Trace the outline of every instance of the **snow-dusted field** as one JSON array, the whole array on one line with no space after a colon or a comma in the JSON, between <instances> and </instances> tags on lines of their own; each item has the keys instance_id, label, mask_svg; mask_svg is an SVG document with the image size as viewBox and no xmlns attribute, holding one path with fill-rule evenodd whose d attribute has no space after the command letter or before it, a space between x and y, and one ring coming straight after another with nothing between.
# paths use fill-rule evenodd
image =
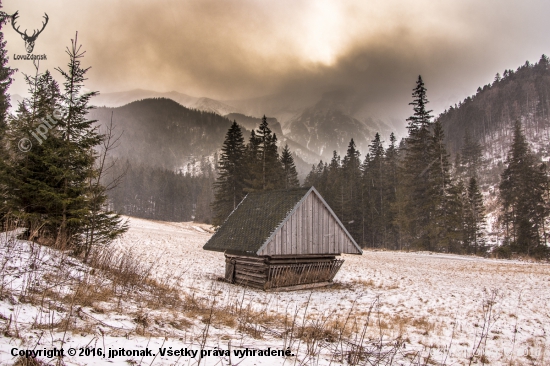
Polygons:
<instances>
[{"instance_id":1,"label":"snow-dusted field","mask_svg":"<svg viewBox=\"0 0 550 366\"><path fill-rule=\"evenodd\" d=\"M266 348L279 349L288 347L298 356L289 358L253 356L242 357L211 356L200 359L201 365L250 365L339 364L337 340L328 334L313 344L302 339L287 339L282 322L292 321L303 330L312 329L322 324L322 329L335 329L331 324L344 324L352 334L361 335L365 330L363 343L357 340L356 344L367 344L371 341L388 345L399 343L399 351L391 363L405 365L428 364L467 365L475 352L473 363L528 365L550 365L550 264L486 259L452 255L367 251L361 256L344 255L345 262L332 288L293 292L269 293L227 284L216 279L224 274L224 257L222 253L202 251L202 247L211 236L207 226L190 223L166 223L131 218L129 232L114 244L122 250L131 250L154 271L153 275L161 281L177 285L188 301L198 301L222 309L245 308L266 322L252 320L248 323L217 313L209 326L203 321L209 310L176 312L159 308L145 308L142 303L126 302L122 311L106 302L82 308L80 318L92 323L84 331L63 336L60 332L44 332L31 325L39 315L37 308L5 297L0 302L0 317L5 324L11 316L20 322L20 337L0 338L0 364L11 364L14 359L10 354L12 348L52 348L64 338L64 348L85 346L90 343L98 347L116 349L120 347L158 351L159 347L178 349L222 349ZM199 358L160 356L151 357L121 357L109 359L94 357L65 357L64 362L71 365L98 364L190 365L198 363ZM147 333L136 319L138 313L148 315Z\"/></svg>"},{"instance_id":2,"label":"snow-dusted field","mask_svg":"<svg viewBox=\"0 0 550 366\"><path fill-rule=\"evenodd\" d=\"M478 344L483 330L485 310L483 305L493 301L488 335L479 348L485 347L485 355L492 364L508 363L512 358L515 362L544 364L543 359L550 364L550 265L546 264L427 253L409 253L374 251L365 251L362 256L344 255L345 263L335 279L335 288L287 293L268 293L249 289L244 293L247 300L266 311L281 312L304 305L310 297L308 314L313 318L318 314L327 314L335 310L346 316L353 303L357 314L366 311L376 299L380 305L381 319L388 325L381 328L390 339L401 334L405 340L405 347L414 350L433 348L434 361L443 362L449 348L447 363L464 363ZM160 264L167 272L186 271L184 286L188 291L207 292L217 277L224 277L224 257L222 253L203 251L202 247L211 235L188 223L178 224L132 219L131 229L121 244L134 248ZM224 293L244 292L239 287L217 282L215 286ZM238 337L236 333L230 337Z\"/></svg>"}]
</instances>

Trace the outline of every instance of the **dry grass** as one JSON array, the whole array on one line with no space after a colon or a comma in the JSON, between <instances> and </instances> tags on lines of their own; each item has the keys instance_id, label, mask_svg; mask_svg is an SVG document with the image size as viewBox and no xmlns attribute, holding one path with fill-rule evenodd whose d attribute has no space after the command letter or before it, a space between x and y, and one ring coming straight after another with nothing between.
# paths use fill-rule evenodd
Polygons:
<instances>
[{"instance_id":1,"label":"dry grass","mask_svg":"<svg viewBox=\"0 0 550 366\"><path fill-rule=\"evenodd\" d=\"M24 280L19 288L10 287L7 280L12 270L6 258L17 256L17 248L6 242L5 254L0 260L0 294L5 298L12 297L18 302L40 307L44 314L59 314L55 317L46 315L35 320L32 329L69 334L97 334L98 325L111 336L172 337L188 339L203 346L217 337L225 341L233 341L253 338L281 344L283 349L289 347L299 355L295 364L316 364L322 355L332 358L330 362L354 365L391 365L395 356L408 360L405 364L416 365L438 364L430 355L435 350L448 354L449 350L460 345L458 341L450 345L435 341L432 335L441 333L445 327L437 322L439 311L423 294L419 305L413 309L403 308L395 312L384 312L379 297L369 306L363 302L361 307L348 297L329 311L309 301L283 308L272 306L273 297L263 296L254 291L255 297L246 297L248 289L211 281L210 290L182 290L180 277L154 278L156 267L147 260L130 252L121 252L106 247L93 254L88 265L84 265L61 250L57 251L56 263L44 261L46 250L37 245L30 249L31 254L24 265L19 266L20 275ZM490 327L491 318L487 319L488 309L473 310L471 316L478 318L478 335L460 346L469 350L465 363L471 359L478 363L497 362L484 353L486 341L499 341L499 331ZM360 296L364 293L376 294L400 289L399 275L386 278L355 279L336 283L331 289L315 290L320 293L340 291L348 296ZM529 360L531 364L544 364L545 339L531 337L527 343L535 352L527 354L522 360ZM134 323L135 330L121 330L102 323L100 319L123 312ZM18 320L14 318L1 330L12 337L19 337ZM410 347L411 340L419 339L425 349L413 351ZM506 318L517 320L517 313L506 311ZM519 364L518 359L510 359L508 364ZM0 319L5 325L9 319Z\"/></svg>"}]
</instances>

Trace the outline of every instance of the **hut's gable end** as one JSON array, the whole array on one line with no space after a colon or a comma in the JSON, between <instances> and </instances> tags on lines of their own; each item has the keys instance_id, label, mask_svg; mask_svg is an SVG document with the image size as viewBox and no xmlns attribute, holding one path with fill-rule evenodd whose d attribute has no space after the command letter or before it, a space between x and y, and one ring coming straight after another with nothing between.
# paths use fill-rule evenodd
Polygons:
<instances>
[{"instance_id":1,"label":"hut's gable end","mask_svg":"<svg viewBox=\"0 0 550 366\"><path fill-rule=\"evenodd\" d=\"M319 196L312 189L307 195L295 208L293 212L257 253L260 256L295 255L307 255L332 254L336 255L343 253L359 254L361 252Z\"/></svg>"}]
</instances>

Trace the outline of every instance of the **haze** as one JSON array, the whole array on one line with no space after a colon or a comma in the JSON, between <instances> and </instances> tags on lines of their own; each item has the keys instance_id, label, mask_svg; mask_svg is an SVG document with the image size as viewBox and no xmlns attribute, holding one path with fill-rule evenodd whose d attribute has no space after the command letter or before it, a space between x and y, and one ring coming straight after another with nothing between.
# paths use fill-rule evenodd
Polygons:
<instances>
[{"instance_id":1,"label":"haze","mask_svg":"<svg viewBox=\"0 0 550 366\"><path fill-rule=\"evenodd\" d=\"M29 32L41 26L43 13L49 14L49 23L36 42L34 54L46 54L48 59L40 64L42 70L66 65L67 58L64 51L77 31L79 42L87 52L82 65L92 67L88 75L87 88L105 93L139 88L158 91L177 91L198 97L205 96L221 100L251 98L273 94L292 95L299 99L329 91L340 90L353 93L360 102L365 116L403 120L412 112L409 103L416 78L420 73L425 80L432 109L436 113L474 93L478 86L492 82L495 74L509 68L516 68L527 60L537 62L543 53L549 53L547 24L550 13L550 2L541 0L519 1L502 0L418 1L389 0L361 1L255 1L251 0L229 1L198 0L194 1L138 1L120 0L70 1L52 0L48 1L4 0L2 9L9 14L19 11L18 25ZM13 54L25 54L24 43L8 23L3 28L11 66L19 69L9 93L25 95L27 89L21 73L33 74L32 62L13 60Z\"/></svg>"}]
</instances>

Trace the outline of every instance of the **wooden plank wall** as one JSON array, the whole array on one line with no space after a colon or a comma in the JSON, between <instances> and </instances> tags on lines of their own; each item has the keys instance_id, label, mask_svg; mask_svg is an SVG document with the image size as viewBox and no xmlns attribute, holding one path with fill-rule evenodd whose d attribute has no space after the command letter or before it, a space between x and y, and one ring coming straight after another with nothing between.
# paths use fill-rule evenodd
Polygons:
<instances>
[{"instance_id":1,"label":"wooden plank wall","mask_svg":"<svg viewBox=\"0 0 550 366\"><path fill-rule=\"evenodd\" d=\"M312 191L296 209L270 241L258 254L271 256L282 255L334 254L347 253L360 253L319 198Z\"/></svg>"}]
</instances>

